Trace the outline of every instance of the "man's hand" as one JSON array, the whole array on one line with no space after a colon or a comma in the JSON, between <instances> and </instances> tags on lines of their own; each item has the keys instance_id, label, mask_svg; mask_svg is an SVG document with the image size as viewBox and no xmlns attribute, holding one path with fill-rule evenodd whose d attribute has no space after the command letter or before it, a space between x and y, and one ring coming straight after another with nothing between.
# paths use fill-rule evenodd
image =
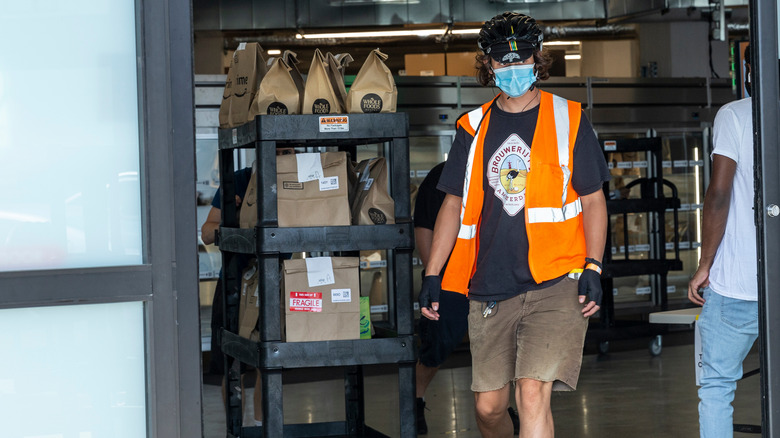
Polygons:
<instances>
[{"instance_id":1,"label":"man's hand","mask_svg":"<svg viewBox=\"0 0 780 438\"><path fill-rule=\"evenodd\" d=\"M584 269L580 276L578 283L579 302L586 305L582 308L583 317L589 317L596 313L600 308L602 297L602 291L599 273L591 269Z\"/></svg>"},{"instance_id":2,"label":"man's hand","mask_svg":"<svg viewBox=\"0 0 780 438\"><path fill-rule=\"evenodd\" d=\"M690 301L697 305L702 306L705 302L705 301L699 290L708 286L709 284L709 269L701 266L699 267L690 280L688 287L688 297Z\"/></svg>"},{"instance_id":3,"label":"man's hand","mask_svg":"<svg viewBox=\"0 0 780 438\"><path fill-rule=\"evenodd\" d=\"M428 275L423 278L422 287L418 299L421 312L425 317L431 320L438 320L439 316L438 312L441 289L441 278L437 275Z\"/></svg>"}]
</instances>

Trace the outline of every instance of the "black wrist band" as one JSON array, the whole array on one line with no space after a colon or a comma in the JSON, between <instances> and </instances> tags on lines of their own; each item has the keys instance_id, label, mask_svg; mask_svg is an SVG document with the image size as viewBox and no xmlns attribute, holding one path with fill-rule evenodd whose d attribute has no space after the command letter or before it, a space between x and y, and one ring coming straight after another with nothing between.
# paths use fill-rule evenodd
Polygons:
<instances>
[{"instance_id":1,"label":"black wrist band","mask_svg":"<svg viewBox=\"0 0 780 438\"><path fill-rule=\"evenodd\" d=\"M603 269L602 263L592 258L585 258L586 265L588 263L592 263L599 267L601 269Z\"/></svg>"}]
</instances>

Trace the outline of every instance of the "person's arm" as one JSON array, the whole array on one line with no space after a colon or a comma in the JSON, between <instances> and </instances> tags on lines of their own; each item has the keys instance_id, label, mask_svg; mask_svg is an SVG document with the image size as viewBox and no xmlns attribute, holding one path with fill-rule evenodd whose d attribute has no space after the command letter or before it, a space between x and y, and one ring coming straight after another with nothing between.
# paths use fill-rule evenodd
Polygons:
<instances>
[{"instance_id":1,"label":"person's arm","mask_svg":"<svg viewBox=\"0 0 780 438\"><path fill-rule=\"evenodd\" d=\"M702 233L701 256L698 268L690 280L688 287L688 297L690 301L698 305L703 305L705 301L698 290L709 285L709 274L715 255L724 235L728 216L733 181L737 166L737 162L723 155L714 154L711 179L705 196L702 220Z\"/></svg>"},{"instance_id":2,"label":"person's arm","mask_svg":"<svg viewBox=\"0 0 780 438\"><path fill-rule=\"evenodd\" d=\"M204 223L201 229L201 238L205 245L213 244L215 241L215 233L217 229L219 229L221 218L221 209L212 206Z\"/></svg>"},{"instance_id":3,"label":"person's arm","mask_svg":"<svg viewBox=\"0 0 780 438\"><path fill-rule=\"evenodd\" d=\"M584 233L586 245L586 256L595 260L601 263L603 257L606 240L607 228L607 214L606 201L602 190L596 190L595 192L581 197ZM590 301L585 306L582 311L584 317L588 317L596 313L601 307L594 301ZM580 295L580 302L584 304L586 296Z\"/></svg>"},{"instance_id":4,"label":"person's arm","mask_svg":"<svg viewBox=\"0 0 780 438\"><path fill-rule=\"evenodd\" d=\"M426 265L426 277L433 276L438 276L447 260L454 246L457 239L460 224L460 213L462 198L451 194L447 194L439 211L436 221L433 233L433 237L428 262ZM439 305L438 301L433 301L430 308L425 307L421 307L421 313L426 317L433 320L439 320L439 314L438 313Z\"/></svg>"},{"instance_id":5,"label":"person's arm","mask_svg":"<svg viewBox=\"0 0 780 438\"><path fill-rule=\"evenodd\" d=\"M419 253L423 267L427 266L430 255L430 252L432 244L434 231L428 228L422 227L414 227L415 239L415 246Z\"/></svg>"}]
</instances>

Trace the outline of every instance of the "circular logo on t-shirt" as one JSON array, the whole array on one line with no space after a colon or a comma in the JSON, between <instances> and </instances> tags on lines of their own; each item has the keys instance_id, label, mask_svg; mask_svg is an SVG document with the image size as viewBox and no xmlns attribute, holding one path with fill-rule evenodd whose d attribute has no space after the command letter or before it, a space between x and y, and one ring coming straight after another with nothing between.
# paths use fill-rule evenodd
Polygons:
<instances>
[{"instance_id":1,"label":"circular logo on t-shirt","mask_svg":"<svg viewBox=\"0 0 780 438\"><path fill-rule=\"evenodd\" d=\"M283 103L279 102L274 102L268 105L267 112L268 115L284 115L288 114L288 109Z\"/></svg>"},{"instance_id":2,"label":"circular logo on t-shirt","mask_svg":"<svg viewBox=\"0 0 780 438\"><path fill-rule=\"evenodd\" d=\"M314 101L312 105L312 114L329 114L331 109L331 103L325 99L319 98Z\"/></svg>"},{"instance_id":3,"label":"circular logo on t-shirt","mask_svg":"<svg viewBox=\"0 0 780 438\"><path fill-rule=\"evenodd\" d=\"M530 164L530 148L518 135L513 133L503 142L490 158L487 168L487 177L489 184L494 190L494 194L502 202L503 208L510 216L515 216L525 205L525 183Z\"/></svg>"},{"instance_id":4,"label":"circular logo on t-shirt","mask_svg":"<svg viewBox=\"0 0 780 438\"><path fill-rule=\"evenodd\" d=\"M380 96L374 93L368 93L362 97L360 104L361 110L365 113L377 113L381 112L383 102Z\"/></svg>"}]
</instances>

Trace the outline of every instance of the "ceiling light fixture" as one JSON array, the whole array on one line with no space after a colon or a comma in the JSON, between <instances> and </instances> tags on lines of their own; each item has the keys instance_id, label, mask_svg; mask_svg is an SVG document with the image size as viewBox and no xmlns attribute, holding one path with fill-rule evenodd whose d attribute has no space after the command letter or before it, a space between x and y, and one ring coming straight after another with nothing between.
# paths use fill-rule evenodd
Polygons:
<instances>
[{"instance_id":1,"label":"ceiling light fixture","mask_svg":"<svg viewBox=\"0 0 780 438\"><path fill-rule=\"evenodd\" d=\"M268 51L267 49L267 54L271 56L278 55L282 54L280 49L269 49Z\"/></svg>"},{"instance_id":2,"label":"ceiling light fixture","mask_svg":"<svg viewBox=\"0 0 780 438\"><path fill-rule=\"evenodd\" d=\"M581 60L581 55L579 54L572 54L570 55L564 55L564 59L567 60Z\"/></svg>"},{"instance_id":3,"label":"ceiling light fixture","mask_svg":"<svg viewBox=\"0 0 780 438\"><path fill-rule=\"evenodd\" d=\"M410 4L419 4L421 0L328 0L329 6L347 6L370 5L374 5L399 4L403 5Z\"/></svg>"},{"instance_id":4,"label":"ceiling light fixture","mask_svg":"<svg viewBox=\"0 0 780 438\"><path fill-rule=\"evenodd\" d=\"M546 46L553 46L572 45L580 45L582 41L550 41L548 42L544 42L545 47Z\"/></svg>"},{"instance_id":5,"label":"ceiling light fixture","mask_svg":"<svg viewBox=\"0 0 780 438\"><path fill-rule=\"evenodd\" d=\"M296 39L328 39L351 38L366 38L389 37L419 36L422 37L443 35L445 30L440 28L438 29L399 30L389 31L376 31L354 32L323 33L309 34L296 34Z\"/></svg>"}]
</instances>

